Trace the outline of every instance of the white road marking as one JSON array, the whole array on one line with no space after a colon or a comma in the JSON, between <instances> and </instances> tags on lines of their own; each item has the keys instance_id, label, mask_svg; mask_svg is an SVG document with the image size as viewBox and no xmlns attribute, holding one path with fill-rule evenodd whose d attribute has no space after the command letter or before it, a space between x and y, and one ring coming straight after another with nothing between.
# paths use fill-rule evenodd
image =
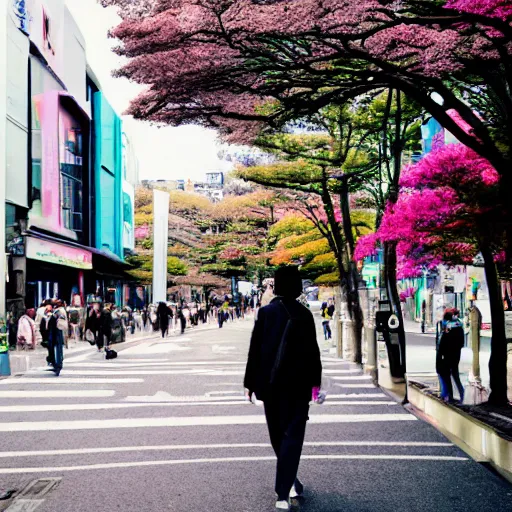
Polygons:
<instances>
[{"instance_id":1,"label":"white road marking","mask_svg":"<svg viewBox=\"0 0 512 512\"><path fill-rule=\"evenodd\" d=\"M213 353L226 353L228 352L236 349L236 347L232 346L224 346L216 344L215 344L211 347Z\"/></svg>"},{"instance_id":2,"label":"white road marking","mask_svg":"<svg viewBox=\"0 0 512 512\"><path fill-rule=\"evenodd\" d=\"M326 375L341 374L347 374L360 373L360 369L346 369L342 370L334 369L323 369L322 373ZM362 376L361 376L361 378L367 378Z\"/></svg>"},{"instance_id":3,"label":"white road marking","mask_svg":"<svg viewBox=\"0 0 512 512\"><path fill-rule=\"evenodd\" d=\"M371 380L371 376L367 375L356 375L354 376L332 377L329 377L332 379L336 381L355 380Z\"/></svg>"},{"instance_id":4,"label":"white road marking","mask_svg":"<svg viewBox=\"0 0 512 512\"><path fill-rule=\"evenodd\" d=\"M394 401L360 401L362 400L355 401L351 401L347 400L343 401L331 401L328 396L326 400L321 406L328 405L326 406L341 405L367 405L372 406L377 405L381 405L394 406L399 404Z\"/></svg>"},{"instance_id":5,"label":"white road marking","mask_svg":"<svg viewBox=\"0 0 512 512\"><path fill-rule=\"evenodd\" d=\"M235 449L256 448L271 448L270 443L240 443L236 444L228 443L219 443L215 444L197 444L179 445L129 446L98 448L85 448L50 450L22 451L0 452L0 458L9 458L41 456L84 455L90 454L113 453L129 452L134 451L138 452L155 451L175 451L192 450L227 449L231 448ZM362 441L321 441L317 442L305 442L303 446L310 447L394 447L453 447L453 444L448 442L396 442Z\"/></svg>"},{"instance_id":6,"label":"white road marking","mask_svg":"<svg viewBox=\"0 0 512 512\"><path fill-rule=\"evenodd\" d=\"M376 387L372 384L334 384L334 386L342 388L348 388L367 389L376 389Z\"/></svg>"},{"instance_id":7,"label":"white road marking","mask_svg":"<svg viewBox=\"0 0 512 512\"><path fill-rule=\"evenodd\" d=\"M4 512L32 512L36 510L45 500L43 499L16 499Z\"/></svg>"},{"instance_id":8,"label":"white road marking","mask_svg":"<svg viewBox=\"0 0 512 512\"><path fill-rule=\"evenodd\" d=\"M199 406L229 406L248 405L248 401L241 397L237 397L237 401L219 401L222 399L217 398L213 401L206 401L203 396L203 401L190 400L186 401L163 402L121 403L110 403L48 404L0 406L0 413L46 412L92 410L106 410L135 408L162 407ZM396 406L397 402L391 401L387 402L381 401L327 401L321 405L313 404L314 407L333 406L347 405L354 406L373 406L377 405Z\"/></svg>"},{"instance_id":9,"label":"white road marking","mask_svg":"<svg viewBox=\"0 0 512 512\"><path fill-rule=\"evenodd\" d=\"M207 369L203 368L189 369L174 369L170 370L156 369L155 370L127 369L121 370L105 368L106 369L86 370L71 370L63 369L62 375L150 375L198 375L219 376L223 375L232 376L241 376L245 375L245 371L241 370L217 369ZM342 377L330 377L336 381L346 380L366 380L370 378L365 376L346 376ZM31 374L41 374L41 370L28 372ZM333 373L338 374L344 372L335 370L327 373Z\"/></svg>"},{"instance_id":10,"label":"white road marking","mask_svg":"<svg viewBox=\"0 0 512 512\"><path fill-rule=\"evenodd\" d=\"M247 405L248 402L241 397L239 397L237 402L225 401L214 401L210 402L206 401L198 402L161 402L153 403L149 402L139 403L117 403L59 404L16 405L14 406L0 406L0 413L44 412L59 411L99 410L122 409L134 408L161 407L199 406L220 406L243 405Z\"/></svg>"},{"instance_id":11,"label":"white road marking","mask_svg":"<svg viewBox=\"0 0 512 512\"><path fill-rule=\"evenodd\" d=\"M328 392L327 396L327 400L331 399L352 398L383 398L387 399L389 398L386 394L382 393L360 393L338 394L329 394Z\"/></svg>"},{"instance_id":12,"label":"white road marking","mask_svg":"<svg viewBox=\"0 0 512 512\"><path fill-rule=\"evenodd\" d=\"M225 391L214 391L208 392L207 391L206 396L219 395L233 395L237 394L238 395L242 394L243 396L243 393L237 392L233 390L229 390ZM230 399L233 397L229 396L227 397L223 398L225 399Z\"/></svg>"},{"instance_id":13,"label":"white road marking","mask_svg":"<svg viewBox=\"0 0 512 512\"><path fill-rule=\"evenodd\" d=\"M181 370L113 370L106 369L96 370L69 370L63 369L61 374L62 376L77 375L81 375L85 376L89 375L94 376L121 375L195 375L210 375L216 371L205 369ZM29 372L29 374L37 374L34 372ZM36 373L40 374L40 371Z\"/></svg>"},{"instance_id":14,"label":"white road marking","mask_svg":"<svg viewBox=\"0 0 512 512\"><path fill-rule=\"evenodd\" d=\"M95 398L110 397L115 395L115 390L46 390L38 391L34 390L26 391L13 390L11 391L0 391L0 398L79 398Z\"/></svg>"},{"instance_id":15,"label":"white road marking","mask_svg":"<svg viewBox=\"0 0 512 512\"><path fill-rule=\"evenodd\" d=\"M235 457L167 460L141 461L97 464L74 466L37 467L19 468L0 468L0 474L11 474L52 472L56 473L89 470L116 469L140 467L193 464L210 464L236 462L249 462L270 461L275 463L275 456L255 456L253 457ZM389 461L393 460L424 461L468 461L469 459L464 457L448 456L414 455L370 455L364 454L344 455L303 455L301 460L382 460Z\"/></svg>"},{"instance_id":16,"label":"white road marking","mask_svg":"<svg viewBox=\"0 0 512 512\"><path fill-rule=\"evenodd\" d=\"M239 392L231 392L231 396L211 396L208 394L204 395L184 396L174 396L167 392L159 391L151 396L127 396L124 400L128 402L183 402L187 403L194 402L204 402L224 400L224 401L233 400L235 401L240 400L244 397L244 394Z\"/></svg>"},{"instance_id":17,"label":"white road marking","mask_svg":"<svg viewBox=\"0 0 512 512\"><path fill-rule=\"evenodd\" d=\"M26 422L6 422L0 423L0 432L45 431L76 430L95 430L129 428L204 426L233 425L265 424L265 416L261 415L224 416L172 417L128 418L97 420L46 421ZM312 424L352 423L389 422L417 421L416 417L409 414L350 414L339 415L333 414L311 415L309 421Z\"/></svg>"},{"instance_id":18,"label":"white road marking","mask_svg":"<svg viewBox=\"0 0 512 512\"><path fill-rule=\"evenodd\" d=\"M79 363L67 364L66 367L81 368L94 368L101 367L118 368L131 367L135 368L140 367L168 367L172 368L177 367L181 367L190 368L196 366L212 366L216 367L227 366L234 366L245 367L246 363L230 362L200 362L196 363L186 362L157 362L153 359L141 362L135 359L133 360L138 362L130 362L124 358L119 361L104 361L96 363Z\"/></svg>"},{"instance_id":19,"label":"white road marking","mask_svg":"<svg viewBox=\"0 0 512 512\"><path fill-rule=\"evenodd\" d=\"M96 378L76 378L56 377L51 375L47 378L11 378L0 380L0 385L34 384L99 384L122 383L140 383L144 382L144 379L136 378L120 378L116 379Z\"/></svg>"},{"instance_id":20,"label":"white road marking","mask_svg":"<svg viewBox=\"0 0 512 512\"><path fill-rule=\"evenodd\" d=\"M141 345L122 350L122 355L132 355L139 354L143 355L152 354L162 354L172 352L188 351L193 349L191 348L193 347L176 345L167 341L162 343L157 343L149 345ZM184 341L189 341L187 340L181 340Z\"/></svg>"}]
</instances>

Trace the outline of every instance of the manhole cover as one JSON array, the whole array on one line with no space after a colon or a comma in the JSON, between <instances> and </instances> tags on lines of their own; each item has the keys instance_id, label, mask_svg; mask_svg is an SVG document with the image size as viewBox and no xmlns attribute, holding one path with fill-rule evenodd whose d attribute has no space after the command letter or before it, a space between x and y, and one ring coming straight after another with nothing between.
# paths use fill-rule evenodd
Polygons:
<instances>
[{"instance_id":1,"label":"manhole cover","mask_svg":"<svg viewBox=\"0 0 512 512\"><path fill-rule=\"evenodd\" d=\"M62 478L60 477L53 478L44 478L33 481L26 486L21 492L18 496L18 499L28 498L33 499L42 499L52 490L59 484Z\"/></svg>"}]
</instances>

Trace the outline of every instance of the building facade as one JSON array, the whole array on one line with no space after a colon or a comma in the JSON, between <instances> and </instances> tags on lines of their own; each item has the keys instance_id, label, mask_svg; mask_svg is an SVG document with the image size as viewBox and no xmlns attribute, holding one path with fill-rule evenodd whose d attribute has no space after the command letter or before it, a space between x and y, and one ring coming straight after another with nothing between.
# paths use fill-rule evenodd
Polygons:
<instances>
[{"instance_id":1,"label":"building facade","mask_svg":"<svg viewBox=\"0 0 512 512\"><path fill-rule=\"evenodd\" d=\"M87 63L85 41L64 0L8 0L7 16L6 131L5 245L7 254L6 308L15 318L28 307L34 307L46 299L58 297L69 303L84 305L89 294L101 295L108 302L123 303L123 287L128 277L125 272L125 255L133 251L133 212L134 186L138 180L138 164L135 151L128 135L123 136L121 119L108 102Z\"/></svg>"}]
</instances>

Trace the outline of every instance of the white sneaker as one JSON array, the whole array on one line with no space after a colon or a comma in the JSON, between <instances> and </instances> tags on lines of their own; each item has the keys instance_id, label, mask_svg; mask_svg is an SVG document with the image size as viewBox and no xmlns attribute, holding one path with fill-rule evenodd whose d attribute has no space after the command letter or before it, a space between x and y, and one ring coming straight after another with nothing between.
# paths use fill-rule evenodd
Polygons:
<instances>
[{"instance_id":1,"label":"white sneaker","mask_svg":"<svg viewBox=\"0 0 512 512\"><path fill-rule=\"evenodd\" d=\"M290 505L288 501L286 500L280 500L282 501L277 501L275 506L276 510L284 510L289 511L290 509Z\"/></svg>"},{"instance_id":2,"label":"white sneaker","mask_svg":"<svg viewBox=\"0 0 512 512\"><path fill-rule=\"evenodd\" d=\"M294 484L290 492L290 499L294 499L303 498L304 494L303 495L303 491L299 493L300 492L297 492L295 484Z\"/></svg>"}]
</instances>

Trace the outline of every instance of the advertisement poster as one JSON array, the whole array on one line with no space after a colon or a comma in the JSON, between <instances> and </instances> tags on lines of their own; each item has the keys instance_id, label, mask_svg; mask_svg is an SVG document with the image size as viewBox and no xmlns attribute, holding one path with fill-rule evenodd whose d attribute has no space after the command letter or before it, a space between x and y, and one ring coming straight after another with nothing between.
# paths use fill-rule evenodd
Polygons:
<instances>
[{"instance_id":1,"label":"advertisement poster","mask_svg":"<svg viewBox=\"0 0 512 512\"><path fill-rule=\"evenodd\" d=\"M134 219L134 196L135 194L134 187L126 181L123 181L122 191L123 223L123 248L126 250L133 251L135 246Z\"/></svg>"}]
</instances>

